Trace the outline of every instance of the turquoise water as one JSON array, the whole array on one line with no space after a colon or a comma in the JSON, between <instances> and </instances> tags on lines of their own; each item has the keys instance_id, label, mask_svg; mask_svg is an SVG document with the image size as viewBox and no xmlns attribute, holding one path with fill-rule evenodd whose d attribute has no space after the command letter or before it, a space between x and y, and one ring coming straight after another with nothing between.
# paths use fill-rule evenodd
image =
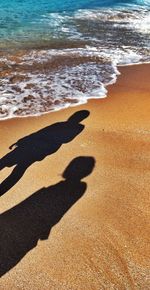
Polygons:
<instances>
[{"instance_id":1,"label":"turquoise water","mask_svg":"<svg viewBox=\"0 0 150 290\"><path fill-rule=\"evenodd\" d=\"M46 112L85 102L90 98L99 98L106 97L107 93L106 88L108 84L115 82L118 74L118 65L127 65L135 63L150 62L150 1L114 1L104 0L100 1L94 0L56 0L0 0L0 119L18 116L37 115Z\"/></svg>"},{"instance_id":2,"label":"turquoise water","mask_svg":"<svg viewBox=\"0 0 150 290\"><path fill-rule=\"evenodd\" d=\"M131 9L139 6L144 7L149 7L150 1L141 1L143 0L135 1L117 1L103 0L99 1L95 0L63 0L38 0L0 0L0 36L1 48L10 46L26 44L38 45L38 41L42 39L46 43L50 40L54 38L61 38L66 36L62 31L60 33L59 29L63 19L59 19L65 15L71 17L76 12L80 9L86 10L89 9L96 9L96 10L104 8L127 8Z\"/></svg>"}]
</instances>

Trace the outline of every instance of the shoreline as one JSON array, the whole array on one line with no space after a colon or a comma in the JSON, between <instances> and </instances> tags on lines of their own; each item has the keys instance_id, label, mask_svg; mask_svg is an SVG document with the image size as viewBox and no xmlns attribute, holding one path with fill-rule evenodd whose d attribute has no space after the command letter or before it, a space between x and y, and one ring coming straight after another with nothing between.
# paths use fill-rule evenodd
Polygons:
<instances>
[{"instance_id":1,"label":"shoreline","mask_svg":"<svg viewBox=\"0 0 150 290\"><path fill-rule=\"evenodd\" d=\"M16 119L33 118L38 118L48 114L54 113L59 111L69 109L67 108L72 108L85 105L90 101L93 100L99 100L104 99L108 97L109 97L109 87L110 87L116 84L118 80L118 78L121 74L121 72L119 71L123 69L121 68L128 67L132 67L150 65L150 61L142 63L135 63L119 65L116 64L116 70L117 70L113 80L108 84L104 85L103 86L103 87L106 91L106 95L99 97L95 97L87 98L85 102L81 103L73 104L71 106L71 104L65 107L60 108L52 110L46 112L40 113L36 115L16 116L12 116L0 119L0 123L3 122L11 120ZM120 70L119 69L120 67Z\"/></svg>"},{"instance_id":2,"label":"shoreline","mask_svg":"<svg viewBox=\"0 0 150 290\"><path fill-rule=\"evenodd\" d=\"M149 121L150 103L149 98L150 86L149 79L150 64L126 66L120 68L121 72L115 84L108 86L108 98L90 100L85 104L34 117L18 118L0 121L1 148L0 153L1 157L9 152L9 146L22 138L58 122L64 122L77 111L86 110L90 114L81 123L85 127L69 142L64 144L53 154L49 155L39 162L34 162L26 171L20 180L8 192L1 196L1 217L2 233L6 234L6 240L2 238L1 246L4 253L2 263L8 269L1 279L1 287L7 290L12 289L34 289L38 290L57 289L65 290L88 289L149 289L149 267L148 263L149 251L149 211L148 207L149 185L149 167L150 163L149 154L149 136L150 130ZM89 157L95 159L95 166L78 186L86 189L83 196L69 208L53 226L50 232L42 239L39 233L32 237L29 229L33 227L33 231L39 223L38 214L28 221L28 198L32 197L36 199L36 193L44 188L52 190L64 182L64 172L70 162L79 157L84 157L80 167L84 166L84 158ZM6 168L1 171L0 183L11 173L12 168ZM16 266L11 262L4 256L8 252L16 258ZM37 214L42 202L42 198L40 203L34 204ZM13 223L15 232L11 231ZM52 206L51 198L48 203ZM20 218L24 212L24 219Z\"/></svg>"}]
</instances>

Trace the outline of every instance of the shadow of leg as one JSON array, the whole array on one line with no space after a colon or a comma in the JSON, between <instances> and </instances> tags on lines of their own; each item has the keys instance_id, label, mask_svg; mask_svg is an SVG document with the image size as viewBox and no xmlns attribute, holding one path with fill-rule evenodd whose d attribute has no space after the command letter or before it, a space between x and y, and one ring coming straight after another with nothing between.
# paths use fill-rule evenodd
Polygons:
<instances>
[{"instance_id":1,"label":"shadow of leg","mask_svg":"<svg viewBox=\"0 0 150 290\"><path fill-rule=\"evenodd\" d=\"M1 196L14 186L20 179L23 175L27 168L27 166L21 165L17 165L13 170L11 174L1 183L0 188L0 196Z\"/></svg>"},{"instance_id":2,"label":"shadow of leg","mask_svg":"<svg viewBox=\"0 0 150 290\"><path fill-rule=\"evenodd\" d=\"M1 158L0 159L0 170L2 170L6 167L10 167L15 165L16 163L17 165L18 155L16 153L18 152L16 151L12 151L10 152Z\"/></svg>"}]
</instances>

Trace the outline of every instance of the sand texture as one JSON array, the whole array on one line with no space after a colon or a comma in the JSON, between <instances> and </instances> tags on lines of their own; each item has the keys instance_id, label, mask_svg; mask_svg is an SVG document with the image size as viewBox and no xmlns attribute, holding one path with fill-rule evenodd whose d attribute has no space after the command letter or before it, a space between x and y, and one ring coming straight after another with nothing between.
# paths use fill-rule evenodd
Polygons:
<instances>
[{"instance_id":1,"label":"sand texture","mask_svg":"<svg viewBox=\"0 0 150 290\"><path fill-rule=\"evenodd\" d=\"M0 122L0 167L1 171L0 178L1 185L0 190L0 275L0 290L32 289L39 290L70 290L131 289L150 289L150 260L150 249L149 245L150 229L149 199L150 185L150 86L149 78L150 72L150 65L138 65L120 68L121 73L116 84L109 87L108 97L100 100L90 100L87 104L44 115L40 117L15 119ZM19 142L10 151L9 146L19 141Z\"/></svg>"}]
</instances>

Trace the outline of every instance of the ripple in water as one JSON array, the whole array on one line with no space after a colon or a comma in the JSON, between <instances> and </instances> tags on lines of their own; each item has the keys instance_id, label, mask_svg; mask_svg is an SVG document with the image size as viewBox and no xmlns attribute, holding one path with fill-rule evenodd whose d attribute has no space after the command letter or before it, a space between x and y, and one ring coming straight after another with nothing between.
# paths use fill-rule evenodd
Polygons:
<instances>
[{"instance_id":1,"label":"ripple in water","mask_svg":"<svg viewBox=\"0 0 150 290\"><path fill-rule=\"evenodd\" d=\"M32 28L30 32L28 27L24 26L23 30L16 28L8 39L4 37L0 44L1 49L0 54L0 118L2 119L20 116L38 115L53 110L84 103L90 98L101 98L106 97L107 93L106 89L107 85L115 82L118 74L117 66L150 61L150 13L149 9L140 7L135 9L119 8L115 9L77 10L72 12L42 13L40 20L34 19ZM38 33L33 33L36 27Z\"/></svg>"}]
</instances>

